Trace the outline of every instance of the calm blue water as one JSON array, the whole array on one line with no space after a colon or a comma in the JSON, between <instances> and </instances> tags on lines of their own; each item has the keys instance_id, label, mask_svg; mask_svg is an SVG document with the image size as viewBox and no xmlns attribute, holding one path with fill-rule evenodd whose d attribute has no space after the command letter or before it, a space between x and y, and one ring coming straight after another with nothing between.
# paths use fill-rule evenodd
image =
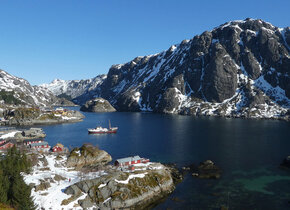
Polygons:
<instances>
[{"instance_id":1,"label":"calm blue water","mask_svg":"<svg viewBox=\"0 0 290 210\"><path fill-rule=\"evenodd\" d=\"M290 123L280 121L210 118L200 118L188 116L155 114L147 113L83 113L86 117L82 123L42 126L47 135L46 139L51 146L59 142L69 147L80 146L84 143L92 143L107 151L115 159L128 156L137 155L149 158L153 161L159 161L163 163L176 163L181 166L193 163L197 164L201 161L210 159L223 169L222 179L218 180L199 180L187 175L184 181L178 185L175 191L163 202L154 208L159 209L219 209L222 205L229 206L229 209L290 209L290 171L284 171L278 168L283 158L290 154ZM87 129L100 125L107 127L109 118L113 126L119 126L118 134L102 135L88 135Z\"/></svg>"}]
</instances>

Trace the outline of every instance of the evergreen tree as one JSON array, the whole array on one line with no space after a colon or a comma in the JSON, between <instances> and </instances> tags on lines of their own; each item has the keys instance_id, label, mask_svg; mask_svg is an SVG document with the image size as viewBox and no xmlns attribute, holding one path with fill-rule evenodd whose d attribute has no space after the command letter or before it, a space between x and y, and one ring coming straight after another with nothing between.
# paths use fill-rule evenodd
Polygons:
<instances>
[{"instance_id":1,"label":"evergreen tree","mask_svg":"<svg viewBox=\"0 0 290 210\"><path fill-rule=\"evenodd\" d=\"M7 151L7 154L4 160L0 161L0 203L8 204L18 209L28 210L35 209L35 207L31 197L31 188L25 184L24 180L20 173L23 172L28 172L30 169L30 163L25 154L21 154L15 146Z\"/></svg>"},{"instance_id":2,"label":"evergreen tree","mask_svg":"<svg viewBox=\"0 0 290 210\"><path fill-rule=\"evenodd\" d=\"M7 194L9 187L9 183L7 177L3 175L3 173L1 169L0 171L0 203L7 203L8 197L7 198Z\"/></svg>"},{"instance_id":3,"label":"evergreen tree","mask_svg":"<svg viewBox=\"0 0 290 210\"><path fill-rule=\"evenodd\" d=\"M10 203L10 205L16 208L16 209L27 210L35 209L35 206L31 198L31 188L25 184L21 175L19 174L14 177L14 181L11 184L8 195L9 195Z\"/></svg>"}]
</instances>

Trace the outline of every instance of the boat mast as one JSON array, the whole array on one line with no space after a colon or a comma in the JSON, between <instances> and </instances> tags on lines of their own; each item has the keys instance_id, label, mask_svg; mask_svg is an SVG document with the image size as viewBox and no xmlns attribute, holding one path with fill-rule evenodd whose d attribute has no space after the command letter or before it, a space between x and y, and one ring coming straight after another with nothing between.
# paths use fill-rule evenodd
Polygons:
<instances>
[{"instance_id":1,"label":"boat mast","mask_svg":"<svg viewBox=\"0 0 290 210\"><path fill-rule=\"evenodd\" d=\"M111 129L111 124L109 119L109 129Z\"/></svg>"}]
</instances>

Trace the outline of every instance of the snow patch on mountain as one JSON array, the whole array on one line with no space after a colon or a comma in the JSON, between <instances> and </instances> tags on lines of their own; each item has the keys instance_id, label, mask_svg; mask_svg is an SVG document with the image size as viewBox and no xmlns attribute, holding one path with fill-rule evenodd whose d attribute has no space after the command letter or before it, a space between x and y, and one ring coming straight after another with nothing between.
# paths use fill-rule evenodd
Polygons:
<instances>
[{"instance_id":1,"label":"snow patch on mountain","mask_svg":"<svg viewBox=\"0 0 290 210\"><path fill-rule=\"evenodd\" d=\"M44 106L58 104L59 100L59 99L54 96L53 93L46 89L42 87L36 86L31 86L29 82L24 79L11 75L3 70L0 70L0 90L8 92L13 93L13 97L20 101L23 105L38 106Z\"/></svg>"},{"instance_id":2,"label":"snow patch on mountain","mask_svg":"<svg viewBox=\"0 0 290 210\"><path fill-rule=\"evenodd\" d=\"M100 75L91 79L81 80L66 80L56 79L52 81L52 82L48 84L43 84L39 86L49 90L54 94L58 96L64 94L72 98L73 99L89 91L94 91L97 87L103 83L107 76L105 75Z\"/></svg>"}]
</instances>

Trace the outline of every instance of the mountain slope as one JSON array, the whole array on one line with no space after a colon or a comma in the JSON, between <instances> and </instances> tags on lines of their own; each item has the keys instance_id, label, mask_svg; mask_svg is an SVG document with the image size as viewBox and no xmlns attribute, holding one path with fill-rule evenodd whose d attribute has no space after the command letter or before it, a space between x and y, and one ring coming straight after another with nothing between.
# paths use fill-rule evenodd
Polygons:
<instances>
[{"instance_id":1,"label":"mountain slope","mask_svg":"<svg viewBox=\"0 0 290 210\"><path fill-rule=\"evenodd\" d=\"M33 106L37 106L58 105L66 102L65 100L55 97L51 92L46 89L42 87L36 86L31 86L29 82L24 79L13 76L2 70L0 70L0 100L2 104L26 105Z\"/></svg>"},{"instance_id":2,"label":"mountain slope","mask_svg":"<svg viewBox=\"0 0 290 210\"><path fill-rule=\"evenodd\" d=\"M113 65L108 72L107 78L97 89L93 94L109 100L118 111L150 111L168 113L176 113L198 115L232 116L237 117L277 117L285 115L290 106L290 58L289 54L290 48L290 27L281 29L261 20L247 19L243 21L232 21L224 24L210 31L206 31L190 40L184 40L180 44L171 46L168 50L154 55L137 57L133 60L125 64ZM85 93L78 98L92 99L92 94Z\"/></svg>"},{"instance_id":3,"label":"mountain slope","mask_svg":"<svg viewBox=\"0 0 290 210\"><path fill-rule=\"evenodd\" d=\"M91 79L81 80L64 80L56 79L52 81L52 82L48 84L43 84L39 87L43 87L48 89L54 94L58 96L60 96L58 95L70 97L68 98L73 99L79 96L87 93L90 92L92 93L98 86L102 84L105 78L106 80L106 75L99 75Z\"/></svg>"}]
</instances>

